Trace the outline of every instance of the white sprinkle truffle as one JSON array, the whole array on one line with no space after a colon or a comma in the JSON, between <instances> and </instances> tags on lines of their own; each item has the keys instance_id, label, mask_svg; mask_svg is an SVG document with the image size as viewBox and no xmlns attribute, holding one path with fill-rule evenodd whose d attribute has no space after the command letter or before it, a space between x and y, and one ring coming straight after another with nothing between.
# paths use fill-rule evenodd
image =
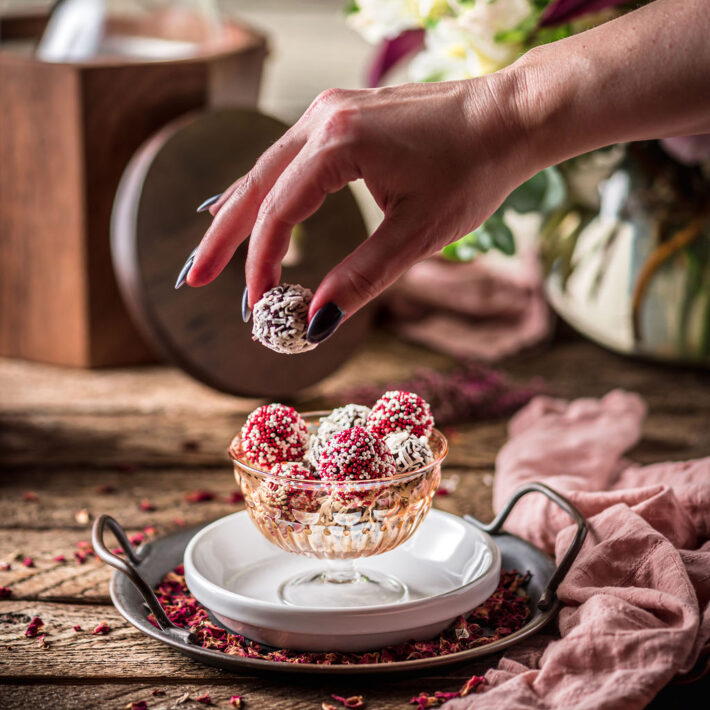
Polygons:
<instances>
[{"instance_id":1,"label":"white sprinkle truffle","mask_svg":"<svg viewBox=\"0 0 710 710\"><path fill-rule=\"evenodd\" d=\"M261 343L266 347L278 353L293 354L304 352L314 349L318 344L308 342L306 338L308 324L307 317L309 305L313 295L311 290L300 285L282 284L267 291L254 306L253 313L252 339Z\"/></svg>"},{"instance_id":2,"label":"white sprinkle truffle","mask_svg":"<svg viewBox=\"0 0 710 710\"><path fill-rule=\"evenodd\" d=\"M429 464L435 459L425 435L420 437L401 431L386 435L383 440L394 458L398 473L413 471Z\"/></svg>"},{"instance_id":3,"label":"white sprinkle truffle","mask_svg":"<svg viewBox=\"0 0 710 710\"><path fill-rule=\"evenodd\" d=\"M318 437L325 442L341 431L357 426L366 426L367 419L371 411L369 407L363 405L353 404L349 404L342 407L334 409L331 413L320 421L318 432Z\"/></svg>"}]
</instances>

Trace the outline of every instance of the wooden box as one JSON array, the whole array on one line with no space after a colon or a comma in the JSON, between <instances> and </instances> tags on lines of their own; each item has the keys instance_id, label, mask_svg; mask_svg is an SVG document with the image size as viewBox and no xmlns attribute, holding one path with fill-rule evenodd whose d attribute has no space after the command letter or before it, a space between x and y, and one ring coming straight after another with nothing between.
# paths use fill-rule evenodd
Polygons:
<instances>
[{"instance_id":1,"label":"wooden box","mask_svg":"<svg viewBox=\"0 0 710 710\"><path fill-rule=\"evenodd\" d=\"M120 296L112 267L109 233L114 194L123 171L136 149L167 122L189 111L214 106L255 106L266 49L265 37L238 24L228 24L220 44L184 60L143 62L106 59L76 64L43 63L24 53L0 49L0 232L0 354L65 365L91 367L145 362L154 358L132 324ZM46 17L3 17L0 22L3 42L40 36ZM194 194L195 205L208 195Z\"/></svg>"}]
</instances>

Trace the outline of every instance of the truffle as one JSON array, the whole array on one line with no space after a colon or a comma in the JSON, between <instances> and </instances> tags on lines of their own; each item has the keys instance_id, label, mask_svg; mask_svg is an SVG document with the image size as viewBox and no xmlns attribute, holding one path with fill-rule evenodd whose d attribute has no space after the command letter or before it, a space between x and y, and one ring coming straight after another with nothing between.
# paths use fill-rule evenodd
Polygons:
<instances>
[{"instance_id":1,"label":"truffle","mask_svg":"<svg viewBox=\"0 0 710 710\"><path fill-rule=\"evenodd\" d=\"M253 464L270 467L277 463L297 461L304 457L308 437L306 423L294 408L280 404L270 404L259 407L250 414L241 431L241 447L247 459Z\"/></svg>"},{"instance_id":2,"label":"truffle","mask_svg":"<svg viewBox=\"0 0 710 710\"><path fill-rule=\"evenodd\" d=\"M360 425L340 432L327 442L319 459L318 475L324 480L337 481L367 481L391 476L397 473L394 459L382 439Z\"/></svg>"},{"instance_id":3,"label":"truffle","mask_svg":"<svg viewBox=\"0 0 710 710\"><path fill-rule=\"evenodd\" d=\"M384 441L394 458L397 471L401 473L417 470L429 464L435 459L426 437L417 437L401 430L384 436Z\"/></svg>"},{"instance_id":4,"label":"truffle","mask_svg":"<svg viewBox=\"0 0 710 710\"><path fill-rule=\"evenodd\" d=\"M261 343L266 347L278 353L295 354L311 350L317 346L306 339L308 324L308 308L313 295L311 290L298 285L283 284L268 290L254 306L253 313L252 339Z\"/></svg>"},{"instance_id":5,"label":"truffle","mask_svg":"<svg viewBox=\"0 0 710 710\"><path fill-rule=\"evenodd\" d=\"M377 435L383 437L391 433L399 431L405 431L417 436L428 436L433 429L434 421L429 405L424 399L414 393L394 390L385 392L379 400L375 403L367 420L367 427Z\"/></svg>"},{"instance_id":6,"label":"truffle","mask_svg":"<svg viewBox=\"0 0 710 710\"><path fill-rule=\"evenodd\" d=\"M318 430L318 437L325 443L336 434L343 430L357 426L366 426L367 417L370 413L370 408L363 405L353 404L350 404L334 409L329 415L321 419Z\"/></svg>"}]
</instances>

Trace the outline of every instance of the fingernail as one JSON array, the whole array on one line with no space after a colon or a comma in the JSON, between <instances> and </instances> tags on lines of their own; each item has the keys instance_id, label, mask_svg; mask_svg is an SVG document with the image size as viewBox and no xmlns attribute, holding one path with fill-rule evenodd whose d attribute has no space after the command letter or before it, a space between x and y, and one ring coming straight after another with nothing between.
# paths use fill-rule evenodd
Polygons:
<instances>
[{"instance_id":1,"label":"fingernail","mask_svg":"<svg viewBox=\"0 0 710 710\"><path fill-rule=\"evenodd\" d=\"M205 212L205 211L219 200L223 193L219 193L207 199L202 203L200 204L196 210L197 213L201 213Z\"/></svg>"},{"instance_id":2,"label":"fingernail","mask_svg":"<svg viewBox=\"0 0 710 710\"><path fill-rule=\"evenodd\" d=\"M309 325L307 333L307 340L311 343L320 343L329 337L336 329L341 321L344 314L342 310L333 302L329 302L320 308L313 317Z\"/></svg>"},{"instance_id":3,"label":"fingernail","mask_svg":"<svg viewBox=\"0 0 710 710\"><path fill-rule=\"evenodd\" d=\"M181 288L185 283L190 270L194 262L194 259L197 249L196 247L191 253L182 268L177 279L175 286L175 290Z\"/></svg>"},{"instance_id":4,"label":"fingernail","mask_svg":"<svg viewBox=\"0 0 710 710\"><path fill-rule=\"evenodd\" d=\"M243 292L242 303L242 314L243 322L246 323L251 319L252 311L249 307L248 287L245 287Z\"/></svg>"}]
</instances>

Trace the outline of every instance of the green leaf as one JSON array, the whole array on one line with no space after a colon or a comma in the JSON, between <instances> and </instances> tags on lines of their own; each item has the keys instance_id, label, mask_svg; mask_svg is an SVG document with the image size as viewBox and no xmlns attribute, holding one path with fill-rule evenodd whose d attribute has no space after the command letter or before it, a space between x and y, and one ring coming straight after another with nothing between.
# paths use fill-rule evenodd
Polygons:
<instances>
[{"instance_id":1,"label":"green leaf","mask_svg":"<svg viewBox=\"0 0 710 710\"><path fill-rule=\"evenodd\" d=\"M360 11L360 8L355 0L350 0L345 6L343 11L347 15L356 13Z\"/></svg>"},{"instance_id":2,"label":"green leaf","mask_svg":"<svg viewBox=\"0 0 710 710\"><path fill-rule=\"evenodd\" d=\"M503 207L512 209L519 213L538 212L545 214L557 209L564 201L566 194L565 182L559 170L554 167L550 167L533 176L510 194L503 203Z\"/></svg>"},{"instance_id":3,"label":"green leaf","mask_svg":"<svg viewBox=\"0 0 710 710\"><path fill-rule=\"evenodd\" d=\"M491 235L495 247L504 254L511 257L516 251L516 247L514 237L511 231L501 216L496 213L486 221L485 226Z\"/></svg>"},{"instance_id":4,"label":"green leaf","mask_svg":"<svg viewBox=\"0 0 710 710\"><path fill-rule=\"evenodd\" d=\"M520 213L524 213L537 211L544 197L547 187L548 179L544 171L534 175L512 192L506 199L504 203L505 207L510 208Z\"/></svg>"}]
</instances>

